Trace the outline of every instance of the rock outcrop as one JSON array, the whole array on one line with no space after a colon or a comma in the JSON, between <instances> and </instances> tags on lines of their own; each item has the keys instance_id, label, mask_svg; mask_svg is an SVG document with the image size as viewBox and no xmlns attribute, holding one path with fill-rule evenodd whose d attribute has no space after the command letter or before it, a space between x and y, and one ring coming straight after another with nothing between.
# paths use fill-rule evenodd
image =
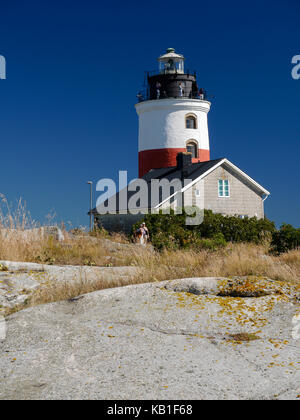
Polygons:
<instances>
[{"instance_id":1,"label":"rock outcrop","mask_svg":"<svg viewBox=\"0 0 300 420\"><path fill-rule=\"evenodd\" d=\"M296 399L300 394L300 339L296 321L299 313L299 287L266 279L248 278L220 279L187 279L109 289L84 295L76 299L29 308L7 317L7 337L0 342L0 399Z\"/></svg>"},{"instance_id":2,"label":"rock outcrop","mask_svg":"<svg viewBox=\"0 0 300 420\"><path fill-rule=\"evenodd\" d=\"M137 273L137 267L100 267L78 266L56 266L22 262L0 261L0 315L4 313L8 310L12 310L16 309L21 305L38 289L46 284L72 283L80 281L93 282L103 279L106 287L110 287L110 282L117 278L129 279Z\"/></svg>"}]
</instances>

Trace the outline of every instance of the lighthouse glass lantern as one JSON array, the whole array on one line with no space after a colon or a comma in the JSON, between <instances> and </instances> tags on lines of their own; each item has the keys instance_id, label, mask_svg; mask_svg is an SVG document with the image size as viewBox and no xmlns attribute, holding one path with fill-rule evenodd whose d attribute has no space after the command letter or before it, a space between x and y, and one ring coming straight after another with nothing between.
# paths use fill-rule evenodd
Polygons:
<instances>
[{"instance_id":1,"label":"lighthouse glass lantern","mask_svg":"<svg viewBox=\"0 0 300 420\"><path fill-rule=\"evenodd\" d=\"M176 73L180 74L184 74L184 63L185 57L184 59L183 55L177 54L173 48L168 48L166 52L167 53L163 55L158 58L159 66L159 70L160 74L172 74Z\"/></svg>"}]
</instances>

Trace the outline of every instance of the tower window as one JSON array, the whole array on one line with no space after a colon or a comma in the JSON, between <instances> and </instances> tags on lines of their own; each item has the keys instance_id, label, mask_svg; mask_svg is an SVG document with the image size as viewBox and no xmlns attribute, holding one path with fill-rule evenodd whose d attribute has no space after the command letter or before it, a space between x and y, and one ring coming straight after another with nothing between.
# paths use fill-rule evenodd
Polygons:
<instances>
[{"instance_id":1,"label":"tower window","mask_svg":"<svg viewBox=\"0 0 300 420\"><path fill-rule=\"evenodd\" d=\"M198 145L196 141L188 141L186 146L187 152L191 153L192 154L192 158L197 158L198 156Z\"/></svg>"},{"instance_id":2,"label":"tower window","mask_svg":"<svg viewBox=\"0 0 300 420\"><path fill-rule=\"evenodd\" d=\"M226 180L222 179L218 181L218 193L219 197L229 197L229 180Z\"/></svg>"},{"instance_id":3,"label":"tower window","mask_svg":"<svg viewBox=\"0 0 300 420\"><path fill-rule=\"evenodd\" d=\"M189 129L196 129L197 127L197 118L193 115L190 115L186 116L186 128Z\"/></svg>"}]
</instances>

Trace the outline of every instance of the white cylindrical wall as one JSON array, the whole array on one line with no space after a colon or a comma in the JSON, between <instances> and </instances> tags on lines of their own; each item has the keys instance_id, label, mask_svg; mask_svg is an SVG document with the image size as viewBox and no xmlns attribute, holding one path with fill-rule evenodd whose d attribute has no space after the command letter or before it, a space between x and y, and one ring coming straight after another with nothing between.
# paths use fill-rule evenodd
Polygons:
<instances>
[{"instance_id":1,"label":"white cylindrical wall","mask_svg":"<svg viewBox=\"0 0 300 420\"><path fill-rule=\"evenodd\" d=\"M139 117L139 152L156 149L185 148L187 141L193 139L197 141L199 149L209 150L209 137L207 119L207 115L210 109L210 103L207 101L203 101L196 99L161 99L157 100L146 101L136 104L136 110ZM197 129L186 128L186 116L191 113L197 117Z\"/></svg>"}]
</instances>

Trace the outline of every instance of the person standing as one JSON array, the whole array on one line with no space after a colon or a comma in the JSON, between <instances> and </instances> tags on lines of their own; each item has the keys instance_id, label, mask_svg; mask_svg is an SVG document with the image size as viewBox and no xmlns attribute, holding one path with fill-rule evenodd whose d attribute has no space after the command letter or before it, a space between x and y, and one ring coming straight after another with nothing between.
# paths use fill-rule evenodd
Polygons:
<instances>
[{"instance_id":1,"label":"person standing","mask_svg":"<svg viewBox=\"0 0 300 420\"><path fill-rule=\"evenodd\" d=\"M183 92L184 94L183 87L183 86L181 82L179 84L179 97L183 97Z\"/></svg>"},{"instance_id":2,"label":"person standing","mask_svg":"<svg viewBox=\"0 0 300 420\"><path fill-rule=\"evenodd\" d=\"M145 241L146 244L149 239L149 231L147 227L146 226L145 222L143 222L142 225L143 232Z\"/></svg>"},{"instance_id":3,"label":"person standing","mask_svg":"<svg viewBox=\"0 0 300 420\"><path fill-rule=\"evenodd\" d=\"M149 233L148 228L147 228L145 223L142 223L138 229L137 229L135 233L135 237L136 237L140 245L146 245L149 238Z\"/></svg>"},{"instance_id":4,"label":"person standing","mask_svg":"<svg viewBox=\"0 0 300 420\"><path fill-rule=\"evenodd\" d=\"M160 93L161 85L158 81L156 84L156 99L160 99Z\"/></svg>"}]
</instances>

